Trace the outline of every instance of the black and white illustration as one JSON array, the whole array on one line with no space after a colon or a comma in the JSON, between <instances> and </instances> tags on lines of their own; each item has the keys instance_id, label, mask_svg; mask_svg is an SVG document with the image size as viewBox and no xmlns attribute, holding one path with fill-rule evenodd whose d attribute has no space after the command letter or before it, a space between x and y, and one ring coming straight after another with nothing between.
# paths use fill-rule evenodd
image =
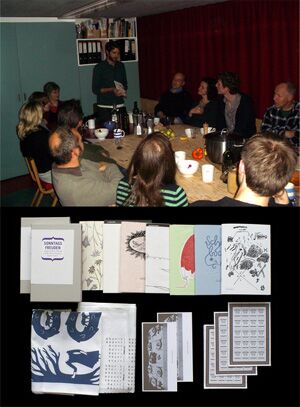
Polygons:
<instances>
[{"instance_id":1,"label":"black and white illustration","mask_svg":"<svg viewBox=\"0 0 300 407\"><path fill-rule=\"evenodd\" d=\"M193 381L193 357L192 324L192 312L176 312L172 313L168 312L169 313L157 313L157 318L158 322L172 322L176 324L177 347L177 381L182 382L189 382Z\"/></svg>"},{"instance_id":2,"label":"black and white illustration","mask_svg":"<svg viewBox=\"0 0 300 407\"><path fill-rule=\"evenodd\" d=\"M271 292L270 275L271 271L270 234L270 225L265 225L245 224L241 225L237 224L222 224L222 276L221 280L222 294L240 294L269 295Z\"/></svg>"},{"instance_id":3,"label":"black and white illustration","mask_svg":"<svg viewBox=\"0 0 300 407\"><path fill-rule=\"evenodd\" d=\"M146 322L142 324L142 374L143 382L142 391L177 391L177 350L176 329L176 325L164 322Z\"/></svg>"}]
</instances>

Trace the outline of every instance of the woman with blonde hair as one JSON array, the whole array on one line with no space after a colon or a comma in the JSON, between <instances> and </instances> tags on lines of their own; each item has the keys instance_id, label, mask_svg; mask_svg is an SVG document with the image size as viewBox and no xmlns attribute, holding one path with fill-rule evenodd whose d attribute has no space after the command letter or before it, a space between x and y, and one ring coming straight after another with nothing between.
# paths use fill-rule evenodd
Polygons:
<instances>
[{"instance_id":1,"label":"woman with blonde hair","mask_svg":"<svg viewBox=\"0 0 300 407\"><path fill-rule=\"evenodd\" d=\"M124 177L119 183L117 190L117 195L116 202L117 206L167 206L171 207L188 206L188 202L185 192L181 187L177 185L175 180L176 168L174 153L169 139L160 132L154 132L145 138L138 146L134 153L128 168L128 177Z\"/></svg>"},{"instance_id":2,"label":"woman with blonde hair","mask_svg":"<svg viewBox=\"0 0 300 407\"><path fill-rule=\"evenodd\" d=\"M46 128L42 126L43 114L43 110L42 105L38 102L32 101L24 104L21 108L19 114L19 122L17 126L17 133L20 140L20 148L23 156L34 159L39 173L40 179L47 183L52 183L51 174L51 170L53 159L50 153L48 142L50 133Z\"/></svg>"}]
</instances>

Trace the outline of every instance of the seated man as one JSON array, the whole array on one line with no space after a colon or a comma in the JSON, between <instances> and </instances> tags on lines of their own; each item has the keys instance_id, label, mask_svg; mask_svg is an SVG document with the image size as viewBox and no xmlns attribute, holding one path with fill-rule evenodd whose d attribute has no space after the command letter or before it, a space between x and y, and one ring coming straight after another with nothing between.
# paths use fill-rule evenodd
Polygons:
<instances>
[{"instance_id":1,"label":"seated man","mask_svg":"<svg viewBox=\"0 0 300 407\"><path fill-rule=\"evenodd\" d=\"M65 127L71 130L74 135L78 134L81 130L83 123L83 113L80 102L79 100L72 99L62 103L58 115L58 127ZM115 160L110 158L106 155L106 151L99 145L85 143L85 147L80 158L81 159L86 159L97 162L101 161L115 163Z\"/></svg>"},{"instance_id":2,"label":"seated man","mask_svg":"<svg viewBox=\"0 0 300 407\"><path fill-rule=\"evenodd\" d=\"M52 169L52 178L54 188L62 206L107 206L115 204L117 186L122 176L121 172L115 164L100 164L87 160L83 159L79 162L79 158L84 148L84 146L78 133L78 137L74 137L71 131L66 128L60 127L50 136L49 143L50 151L53 157L54 161Z\"/></svg>"},{"instance_id":3,"label":"seated man","mask_svg":"<svg viewBox=\"0 0 300 407\"><path fill-rule=\"evenodd\" d=\"M251 98L247 95L240 93L239 88L240 81L238 76L236 73L228 72L223 72L218 75L218 80L216 85L219 95L223 96L219 101L219 111L217 117L217 130L221 130L226 127L231 132L239 134L244 138L248 138L256 133L255 116L254 107Z\"/></svg>"},{"instance_id":4,"label":"seated man","mask_svg":"<svg viewBox=\"0 0 300 407\"><path fill-rule=\"evenodd\" d=\"M176 123L180 123L184 122L188 118L188 114L190 110L194 105L192 97L188 91L184 89L185 82L185 78L184 74L178 72L174 76L172 82L172 86L169 90L162 94L159 102L155 108L155 115L161 118L163 123L167 116L172 122Z\"/></svg>"},{"instance_id":5,"label":"seated man","mask_svg":"<svg viewBox=\"0 0 300 407\"><path fill-rule=\"evenodd\" d=\"M242 151L238 171L239 188L234 198L225 197L218 201L196 201L190 206L270 206L272 197L274 198L275 204L288 205L289 201L284 188L291 178L296 166L297 159L297 155L295 150L286 139L270 133L257 134L249 139L245 144Z\"/></svg>"},{"instance_id":6,"label":"seated man","mask_svg":"<svg viewBox=\"0 0 300 407\"><path fill-rule=\"evenodd\" d=\"M300 103L295 101L294 98L296 91L295 85L290 82L284 82L277 85L274 92L274 105L268 108L264 116L262 123L262 131L273 132L291 140L294 144L299 146L299 124L300 116L299 112L300 108Z\"/></svg>"}]
</instances>

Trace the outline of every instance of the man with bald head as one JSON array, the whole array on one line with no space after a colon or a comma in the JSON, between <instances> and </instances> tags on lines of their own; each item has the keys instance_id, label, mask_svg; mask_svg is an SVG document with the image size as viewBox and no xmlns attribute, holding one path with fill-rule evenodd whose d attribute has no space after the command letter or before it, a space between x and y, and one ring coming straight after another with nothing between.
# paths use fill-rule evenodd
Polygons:
<instances>
[{"instance_id":1,"label":"man with bald head","mask_svg":"<svg viewBox=\"0 0 300 407\"><path fill-rule=\"evenodd\" d=\"M57 195L62 206L110 206L115 204L116 198L116 191L119 181L123 176L115 164L99 163L80 158L84 148L79 132L73 134L70 129L64 127L60 127L50 136L49 143L50 152L53 158L54 162L52 169L52 179L54 188Z\"/></svg>"},{"instance_id":2,"label":"man with bald head","mask_svg":"<svg viewBox=\"0 0 300 407\"><path fill-rule=\"evenodd\" d=\"M263 132L272 132L289 139L295 145L299 146L299 117L300 103L295 101L294 99L296 92L296 88L294 84L290 82L282 82L276 86L273 99L274 101L274 105L268 108L264 116L261 127Z\"/></svg>"},{"instance_id":3,"label":"man with bald head","mask_svg":"<svg viewBox=\"0 0 300 407\"><path fill-rule=\"evenodd\" d=\"M174 76L172 80L171 88L161 95L159 102L155 107L155 115L161 118L163 123L166 119L168 117L170 121L176 123L180 123L185 122L188 117L189 110L194 106L194 102L189 92L184 88L185 84L185 76L182 72L177 72Z\"/></svg>"}]
</instances>

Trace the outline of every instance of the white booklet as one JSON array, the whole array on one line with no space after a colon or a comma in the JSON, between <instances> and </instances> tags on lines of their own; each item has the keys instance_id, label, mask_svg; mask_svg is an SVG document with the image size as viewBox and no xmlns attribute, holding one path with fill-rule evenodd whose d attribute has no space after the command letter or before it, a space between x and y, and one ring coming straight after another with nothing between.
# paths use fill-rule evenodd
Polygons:
<instances>
[{"instance_id":1,"label":"white booklet","mask_svg":"<svg viewBox=\"0 0 300 407\"><path fill-rule=\"evenodd\" d=\"M80 221L81 226L82 248L82 290L102 290L103 288L103 240L103 221Z\"/></svg>"},{"instance_id":2,"label":"white booklet","mask_svg":"<svg viewBox=\"0 0 300 407\"><path fill-rule=\"evenodd\" d=\"M192 312L165 312L163 313L157 313L157 322L164 322L173 323L176 325L177 347L177 382L193 382L193 343L192 320Z\"/></svg>"},{"instance_id":3,"label":"white booklet","mask_svg":"<svg viewBox=\"0 0 300 407\"><path fill-rule=\"evenodd\" d=\"M152 224L146 226L146 257L145 280L145 293L169 293L169 229L168 225L156 225Z\"/></svg>"},{"instance_id":4,"label":"white booklet","mask_svg":"<svg viewBox=\"0 0 300 407\"><path fill-rule=\"evenodd\" d=\"M70 223L70 217L43 217L41 218L21 218L21 225L20 248L20 293L30 293L31 271L31 225L55 225L66 224Z\"/></svg>"},{"instance_id":5,"label":"white booklet","mask_svg":"<svg viewBox=\"0 0 300 407\"><path fill-rule=\"evenodd\" d=\"M267 295L271 294L271 277L270 225L242 224L222 224L222 265L221 288L222 294L238 294Z\"/></svg>"},{"instance_id":6,"label":"white booklet","mask_svg":"<svg viewBox=\"0 0 300 407\"><path fill-rule=\"evenodd\" d=\"M164 392L177 391L177 349L176 324L165 322L144 322L142 325L142 391L147 392Z\"/></svg>"},{"instance_id":7,"label":"white booklet","mask_svg":"<svg viewBox=\"0 0 300 407\"><path fill-rule=\"evenodd\" d=\"M32 316L31 339L31 367L32 389L34 393L76 394L93 395L98 395L100 371L100 358L101 360L100 348L102 325L101 312L75 312L52 310L33 310Z\"/></svg>"},{"instance_id":8,"label":"white booklet","mask_svg":"<svg viewBox=\"0 0 300 407\"><path fill-rule=\"evenodd\" d=\"M36 226L32 226L31 253L31 301L47 301L76 302L81 301L82 292L81 287L81 224L69 224L71 225Z\"/></svg>"},{"instance_id":9,"label":"white booklet","mask_svg":"<svg viewBox=\"0 0 300 407\"><path fill-rule=\"evenodd\" d=\"M120 249L121 227L121 223L113 223L105 222L103 226L103 293L119 293L119 279L120 257Z\"/></svg>"},{"instance_id":10,"label":"white booklet","mask_svg":"<svg viewBox=\"0 0 300 407\"><path fill-rule=\"evenodd\" d=\"M136 304L102 303L93 303L83 302L78 304L78 311L91 312L101 312L102 316L101 349L100 374L99 393L133 393L135 390L135 363L136 341Z\"/></svg>"}]
</instances>

